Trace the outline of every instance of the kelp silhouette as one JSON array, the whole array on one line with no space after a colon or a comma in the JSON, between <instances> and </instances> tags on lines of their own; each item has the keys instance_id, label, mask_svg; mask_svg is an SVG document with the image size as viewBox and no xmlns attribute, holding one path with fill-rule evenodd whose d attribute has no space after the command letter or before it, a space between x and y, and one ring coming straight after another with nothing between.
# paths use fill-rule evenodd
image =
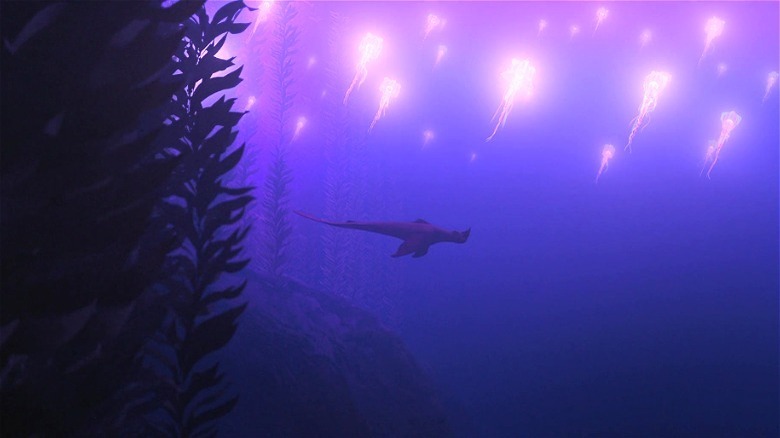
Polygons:
<instances>
[{"instance_id":1,"label":"kelp silhouette","mask_svg":"<svg viewBox=\"0 0 780 438\"><path fill-rule=\"evenodd\" d=\"M291 90L294 63L293 56L300 31L292 22L298 13L291 2L279 3L278 25L275 35L277 41L272 52L273 60L272 74L274 91L276 95L273 100L274 108L272 119L276 125L275 144L272 154L272 160L264 186L263 213L265 261L265 271L275 277L281 277L288 262L287 251L292 230L289 217L289 187L292 177L286 158L291 137L289 122L290 116L289 111L292 107L295 95Z\"/></svg>"},{"instance_id":2,"label":"kelp silhouette","mask_svg":"<svg viewBox=\"0 0 780 438\"><path fill-rule=\"evenodd\" d=\"M243 114L231 110L236 99L226 99L224 93L240 83L241 66L221 76L215 76L233 67L233 58L223 59L217 55L229 35L243 32L249 23L236 23L237 16L247 7L240 0L223 4L210 19L203 7L185 23L183 44L174 61L186 84L174 96L175 110L171 117L171 127L182 136L165 151L181 160L167 197L160 207L161 215L178 236L181 247L170 255L166 264L171 276L163 282L161 291L169 310L157 339L147 347L148 368L158 375L157 395L148 403L162 408L149 414L149 427L166 436L208 436L216 433L215 421L229 412L237 404L238 396L229 396L229 387L218 361L208 357L228 343L237 329L237 319L246 308L246 304L234 305L247 283L233 284L222 276L238 272L247 265L249 259L240 259L241 243L249 229L239 224L251 198L249 187L232 187L225 184L226 176L241 159L245 146L230 150L238 134L234 129Z\"/></svg>"},{"instance_id":3,"label":"kelp silhouette","mask_svg":"<svg viewBox=\"0 0 780 438\"><path fill-rule=\"evenodd\" d=\"M154 140L165 128L158 110L180 84L166 83L161 75L182 38L178 28L203 2L181 2L164 9L152 2L11 2L2 4L2 127L0 261L2 272L0 296L0 388L1 436L110 436L123 425L128 400L126 391L139 370L138 352L159 321L144 291L161 278L162 260L173 245L169 234L150 228L149 216L177 162L159 158Z\"/></svg>"}]
</instances>

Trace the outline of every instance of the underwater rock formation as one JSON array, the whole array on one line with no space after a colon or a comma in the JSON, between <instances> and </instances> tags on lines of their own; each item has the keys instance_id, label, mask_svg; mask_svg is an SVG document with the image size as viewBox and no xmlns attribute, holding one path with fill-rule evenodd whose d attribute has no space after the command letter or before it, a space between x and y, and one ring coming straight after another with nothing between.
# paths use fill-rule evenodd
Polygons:
<instances>
[{"instance_id":1,"label":"underwater rock formation","mask_svg":"<svg viewBox=\"0 0 780 438\"><path fill-rule=\"evenodd\" d=\"M245 294L253 298L242 318L238 332L223 353L240 360L224 361L226 370L242 385L240 401L233 412L225 419L221 429L228 436L381 436L404 437L414 436L435 437L452 435L432 385L398 337L384 328L370 313L352 306L340 297L308 288L295 282L256 277L251 280Z\"/></svg>"}]
</instances>

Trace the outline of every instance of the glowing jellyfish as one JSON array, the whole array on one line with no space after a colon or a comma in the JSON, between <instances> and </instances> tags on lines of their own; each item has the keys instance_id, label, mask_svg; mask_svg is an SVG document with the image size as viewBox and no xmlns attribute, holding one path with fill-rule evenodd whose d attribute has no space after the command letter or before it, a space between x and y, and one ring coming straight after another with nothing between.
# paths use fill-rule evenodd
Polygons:
<instances>
[{"instance_id":1,"label":"glowing jellyfish","mask_svg":"<svg viewBox=\"0 0 780 438\"><path fill-rule=\"evenodd\" d=\"M640 34L639 40L640 44L640 48L643 48L647 45L652 41L652 33L651 31L646 29Z\"/></svg>"},{"instance_id":2,"label":"glowing jellyfish","mask_svg":"<svg viewBox=\"0 0 780 438\"><path fill-rule=\"evenodd\" d=\"M521 61L517 59L512 59L510 69L503 73L503 77L509 80L509 85L503 97L502 101L491 120L495 120L498 116L498 121L492 133L485 141L491 141L496 134L499 128L505 125L508 115L512 108L515 100L518 93L522 93L523 97L529 97L532 92L532 81L535 74L535 69L528 60Z\"/></svg>"},{"instance_id":3,"label":"glowing jellyfish","mask_svg":"<svg viewBox=\"0 0 780 438\"><path fill-rule=\"evenodd\" d=\"M435 138L434 134L432 130L428 129L423 132L423 147L425 147Z\"/></svg>"},{"instance_id":4,"label":"glowing jellyfish","mask_svg":"<svg viewBox=\"0 0 780 438\"><path fill-rule=\"evenodd\" d=\"M721 151L725 143L728 139L731 133L736 126L738 126L742 119L735 111L723 112L721 116L722 127L720 135L715 146L714 155L710 166L707 172L707 177L710 178L710 174L718 160Z\"/></svg>"},{"instance_id":5,"label":"glowing jellyfish","mask_svg":"<svg viewBox=\"0 0 780 438\"><path fill-rule=\"evenodd\" d=\"M254 25L252 31L250 35L250 39L254 35L258 28L260 23L267 21L270 16L271 12L274 2L274 0L264 0L259 6L257 10L257 14Z\"/></svg>"},{"instance_id":6,"label":"glowing jellyfish","mask_svg":"<svg viewBox=\"0 0 780 438\"><path fill-rule=\"evenodd\" d=\"M439 45L437 51L434 67L438 66L446 54L448 49L447 50L447 46L443 45Z\"/></svg>"},{"instance_id":7,"label":"glowing jellyfish","mask_svg":"<svg viewBox=\"0 0 780 438\"><path fill-rule=\"evenodd\" d=\"M609 10L604 7L600 7L597 11L596 16L596 25L593 32L594 35L601 23L607 18Z\"/></svg>"},{"instance_id":8,"label":"glowing jellyfish","mask_svg":"<svg viewBox=\"0 0 780 438\"><path fill-rule=\"evenodd\" d=\"M719 77L723 76L726 73L728 69L728 65L722 62L717 65L717 76Z\"/></svg>"},{"instance_id":9,"label":"glowing jellyfish","mask_svg":"<svg viewBox=\"0 0 780 438\"><path fill-rule=\"evenodd\" d=\"M447 21L440 18L440 17L432 13L427 15L426 23L423 34L423 40L427 39L430 33L435 30L439 30L443 28L446 22Z\"/></svg>"},{"instance_id":10,"label":"glowing jellyfish","mask_svg":"<svg viewBox=\"0 0 780 438\"><path fill-rule=\"evenodd\" d=\"M317 60L315 56L310 56L307 62L307 69L311 69L317 62Z\"/></svg>"},{"instance_id":11,"label":"glowing jellyfish","mask_svg":"<svg viewBox=\"0 0 780 438\"><path fill-rule=\"evenodd\" d=\"M762 100L762 103L767 100L772 89L778 81L778 72L773 71L768 74L766 84L765 93Z\"/></svg>"},{"instance_id":12,"label":"glowing jellyfish","mask_svg":"<svg viewBox=\"0 0 780 438\"><path fill-rule=\"evenodd\" d=\"M255 96L250 95L247 100L246 107L245 105L244 111L248 111L249 110L255 105L256 101L256 100Z\"/></svg>"},{"instance_id":13,"label":"glowing jellyfish","mask_svg":"<svg viewBox=\"0 0 780 438\"><path fill-rule=\"evenodd\" d=\"M470 163L472 163L477 159L477 155L476 152L472 152L470 155L469 159Z\"/></svg>"},{"instance_id":14,"label":"glowing jellyfish","mask_svg":"<svg viewBox=\"0 0 780 438\"><path fill-rule=\"evenodd\" d=\"M385 77L379 89L382 93L380 100L379 108L369 128L368 132L370 132L378 121L385 113L391 99L397 98L400 92L400 84L396 81L387 77Z\"/></svg>"},{"instance_id":15,"label":"glowing jellyfish","mask_svg":"<svg viewBox=\"0 0 780 438\"><path fill-rule=\"evenodd\" d=\"M539 37L543 31L547 28L548 24L548 22L544 19L540 19L538 24L538 28L537 37Z\"/></svg>"},{"instance_id":16,"label":"glowing jellyfish","mask_svg":"<svg viewBox=\"0 0 780 438\"><path fill-rule=\"evenodd\" d=\"M305 126L307 124L307 120L306 117L302 116L298 118L294 132L292 140L293 142L297 140L302 130Z\"/></svg>"},{"instance_id":17,"label":"glowing jellyfish","mask_svg":"<svg viewBox=\"0 0 780 438\"><path fill-rule=\"evenodd\" d=\"M643 127L646 117L656 108L660 94L670 80L670 74L657 71L653 71L647 75L644 81L644 95L640 106L638 115L632 120L632 126L628 141L625 149L631 151L631 146L633 139L640 127Z\"/></svg>"},{"instance_id":18,"label":"glowing jellyfish","mask_svg":"<svg viewBox=\"0 0 780 438\"><path fill-rule=\"evenodd\" d=\"M600 177L608 168L609 161L614 157L615 153L615 147L611 144L605 144L602 150L602 155L600 167L596 177L596 183L598 183Z\"/></svg>"},{"instance_id":19,"label":"glowing jellyfish","mask_svg":"<svg viewBox=\"0 0 780 438\"><path fill-rule=\"evenodd\" d=\"M716 140L709 140L708 145L702 165L700 173L701 177L707 165L711 163L715 155L716 147Z\"/></svg>"},{"instance_id":20,"label":"glowing jellyfish","mask_svg":"<svg viewBox=\"0 0 780 438\"><path fill-rule=\"evenodd\" d=\"M573 39L580 31L580 29L578 25L571 25L569 31L570 29L570 40L574 40Z\"/></svg>"},{"instance_id":21,"label":"glowing jellyfish","mask_svg":"<svg viewBox=\"0 0 780 438\"><path fill-rule=\"evenodd\" d=\"M356 66L356 71L353 80L346 93L343 102L346 106L349 96L355 87L359 88L366 79L368 73L367 68L368 63L378 58L381 52L383 43L383 39L368 32L362 39L359 46L360 58Z\"/></svg>"},{"instance_id":22,"label":"glowing jellyfish","mask_svg":"<svg viewBox=\"0 0 780 438\"><path fill-rule=\"evenodd\" d=\"M711 17L708 21L705 28L706 35L705 46L701 56L699 60L699 65L711 49L711 45L714 39L718 37L722 34L725 23L724 21L715 17Z\"/></svg>"}]
</instances>

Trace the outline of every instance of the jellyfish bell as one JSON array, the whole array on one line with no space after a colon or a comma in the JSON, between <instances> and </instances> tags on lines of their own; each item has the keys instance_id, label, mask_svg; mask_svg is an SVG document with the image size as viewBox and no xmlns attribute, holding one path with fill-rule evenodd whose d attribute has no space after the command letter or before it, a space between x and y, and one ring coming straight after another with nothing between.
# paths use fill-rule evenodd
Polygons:
<instances>
[{"instance_id":1,"label":"jellyfish bell","mask_svg":"<svg viewBox=\"0 0 780 438\"><path fill-rule=\"evenodd\" d=\"M643 47L650 43L652 39L652 33L649 29L645 29L640 35L639 39L640 41L640 46Z\"/></svg>"}]
</instances>

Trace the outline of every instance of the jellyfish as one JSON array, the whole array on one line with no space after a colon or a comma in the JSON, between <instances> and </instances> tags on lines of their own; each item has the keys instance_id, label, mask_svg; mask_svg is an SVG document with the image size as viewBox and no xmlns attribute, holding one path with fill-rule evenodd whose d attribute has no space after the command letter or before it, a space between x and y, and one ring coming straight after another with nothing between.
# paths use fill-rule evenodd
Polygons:
<instances>
[{"instance_id":1,"label":"jellyfish","mask_svg":"<svg viewBox=\"0 0 780 438\"><path fill-rule=\"evenodd\" d=\"M632 127L629 136L628 142L625 149L631 151L631 146L633 139L640 127L642 127L646 118L655 108L658 102L659 95L670 79L670 74L657 71L653 71L647 75L644 81L644 95L640 106L638 115L632 120Z\"/></svg>"},{"instance_id":2,"label":"jellyfish","mask_svg":"<svg viewBox=\"0 0 780 438\"><path fill-rule=\"evenodd\" d=\"M701 56L699 60L699 65L711 49L711 45L714 39L718 37L722 34L725 23L725 21L715 17L711 17L707 22L705 29L706 35L705 46Z\"/></svg>"},{"instance_id":3,"label":"jellyfish","mask_svg":"<svg viewBox=\"0 0 780 438\"><path fill-rule=\"evenodd\" d=\"M540 19L538 25L537 39L539 36L540 38L541 33L545 30L548 25L548 22L544 19Z\"/></svg>"},{"instance_id":4,"label":"jellyfish","mask_svg":"<svg viewBox=\"0 0 780 438\"><path fill-rule=\"evenodd\" d=\"M383 39L368 32L362 39L359 48L361 56L356 66L356 71L353 80L346 93L343 102L346 106L349 97L356 85L358 89L362 85L366 78L368 73L367 68L367 64L372 61L377 59L382 49Z\"/></svg>"},{"instance_id":5,"label":"jellyfish","mask_svg":"<svg viewBox=\"0 0 780 438\"><path fill-rule=\"evenodd\" d=\"M274 1L275 0L265 0L258 6L258 13L252 30L250 36L250 40L256 32L258 28L260 23L268 20Z\"/></svg>"},{"instance_id":6,"label":"jellyfish","mask_svg":"<svg viewBox=\"0 0 780 438\"><path fill-rule=\"evenodd\" d=\"M432 130L428 129L423 132L423 147L426 147L434 138L434 134Z\"/></svg>"},{"instance_id":7,"label":"jellyfish","mask_svg":"<svg viewBox=\"0 0 780 438\"><path fill-rule=\"evenodd\" d=\"M702 176L705 168L713 159L715 154L716 146L716 140L709 140L708 145L700 172L700 176Z\"/></svg>"},{"instance_id":8,"label":"jellyfish","mask_svg":"<svg viewBox=\"0 0 780 438\"><path fill-rule=\"evenodd\" d=\"M249 110L255 105L256 101L256 97L252 95L250 95L247 100L247 102L245 106L244 111L248 111Z\"/></svg>"},{"instance_id":9,"label":"jellyfish","mask_svg":"<svg viewBox=\"0 0 780 438\"><path fill-rule=\"evenodd\" d=\"M773 71L768 74L766 84L765 93L762 100L762 103L767 100L772 89L778 81L778 72Z\"/></svg>"},{"instance_id":10,"label":"jellyfish","mask_svg":"<svg viewBox=\"0 0 780 438\"><path fill-rule=\"evenodd\" d=\"M302 116L298 118L294 132L292 140L293 142L297 140L302 130L305 126L307 122L307 121L306 117Z\"/></svg>"},{"instance_id":11,"label":"jellyfish","mask_svg":"<svg viewBox=\"0 0 780 438\"><path fill-rule=\"evenodd\" d=\"M398 96L400 92L400 84L396 81L387 77L385 77L379 89L382 93L380 100L379 108L368 130L370 132L378 121L385 113L390 101Z\"/></svg>"},{"instance_id":12,"label":"jellyfish","mask_svg":"<svg viewBox=\"0 0 780 438\"><path fill-rule=\"evenodd\" d=\"M609 10L604 7L600 7L597 11L596 16L596 25L594 29L593 34L594 35L601 23L607 18Z\"/></svg>"},{"instance_id":13,"label":"jellyfish","mask_svg":"<svg viewBox=\"0 0 780 438\"><path fill-rule=\"evenodd\" d=\"M535 74L535 69L528 60L521 61L517 59L512 59L510 69L503 73L503 78L508 78L510 82L502 100L491 121L495 120L498 116L498 121L492 133L485 141L491 141L496 134L499 128L505 125L508 115L512 108L518 92L522 92L525 97L531 96L532 88L532 81Z\"/></svg>"},{"instance_id":14,"label":"jellyfish","mask_svg":"<svg viewBox=\"0 0 780 438\"><path fill-rule=\"evenodd\" d=\"M641 32L639 39L640 43L640 48L643 48L652 41L652 34L650 30L647 29Z\"/></svg>"},{"instance_id":15,"label":"jellyfish","mask_svg":"<svg viewBox=\"0 0 780 438\"><path fill-rule=\"evenodd\" d=\"M609 161L614 157L615 153L615 147L611 144L605 144L602 150L602 154L601 164L595 180L597 184L598 181L603 172L607 170Z\"/></svg>"},{"instance_id":16,"label":"jellyfish","mask_svg":"<svg viewBox=\"0 0 780 438\"><path fill-rule=\"evenodd\" d=\"M437 51L436 59L435 60L434 67L438 66L441 61L446 54L448 49L447 50L447 46L443 45L439 45Z\"/></svg>"},{"instance_id":17,"label":"jellyfish","mask_svg":"<svg viewBox=\"0 0 780 438\"><path fill-rule=\"evenodd\" d=\"M307 62L307 70L310 70L317 62L317 60L315 56L310 56Z\"/></svg>"},{"instance_id":18,"label":"jellyfish","mask_svg":"<svg viewBox=\"0 0 780 438\"><path fill-rule=\"evenodd\" d=\"M722 127L720 135L715 146L714 154L712 158L711 164L707 172L708 179L710 178L710 174L718 160L721 151L725 143L728 139L732 130L742 121L742 117L734 111L722 113L721 117Z\"/></svg>"},{"instance_id":19,"label":"jellyfish","mask_svg":"<svg viewBox=\"0 0 780 438\"><path fill-rule=\"evenodd\" d=\"M423 34L423 40L427 39L427 38L432 31L443 28L447 20L443 20L435 14L428 14L426 21L426 25Z\"/></svg>"},{"instance_id":20,"label":"jellyfish","mask_svg":"<svg viewBox=\"0 0 780 438\"><path fill-rule=\"evenodd\" d=\"M578 25L574 25L570 26L570 42L580 31L580 29Z\"/></svg>"},{"instance_id":21,"label":"jellyfish","mask_svg":"<svg viewBox=\"0 0 780 438\"><path fill-rule=\"evenodd\" d=\"M717 69L717 76L720 77L724 75L727 71L728 69L728 65L722 62L718 64Z\"/></svg>"}]
</instances>

